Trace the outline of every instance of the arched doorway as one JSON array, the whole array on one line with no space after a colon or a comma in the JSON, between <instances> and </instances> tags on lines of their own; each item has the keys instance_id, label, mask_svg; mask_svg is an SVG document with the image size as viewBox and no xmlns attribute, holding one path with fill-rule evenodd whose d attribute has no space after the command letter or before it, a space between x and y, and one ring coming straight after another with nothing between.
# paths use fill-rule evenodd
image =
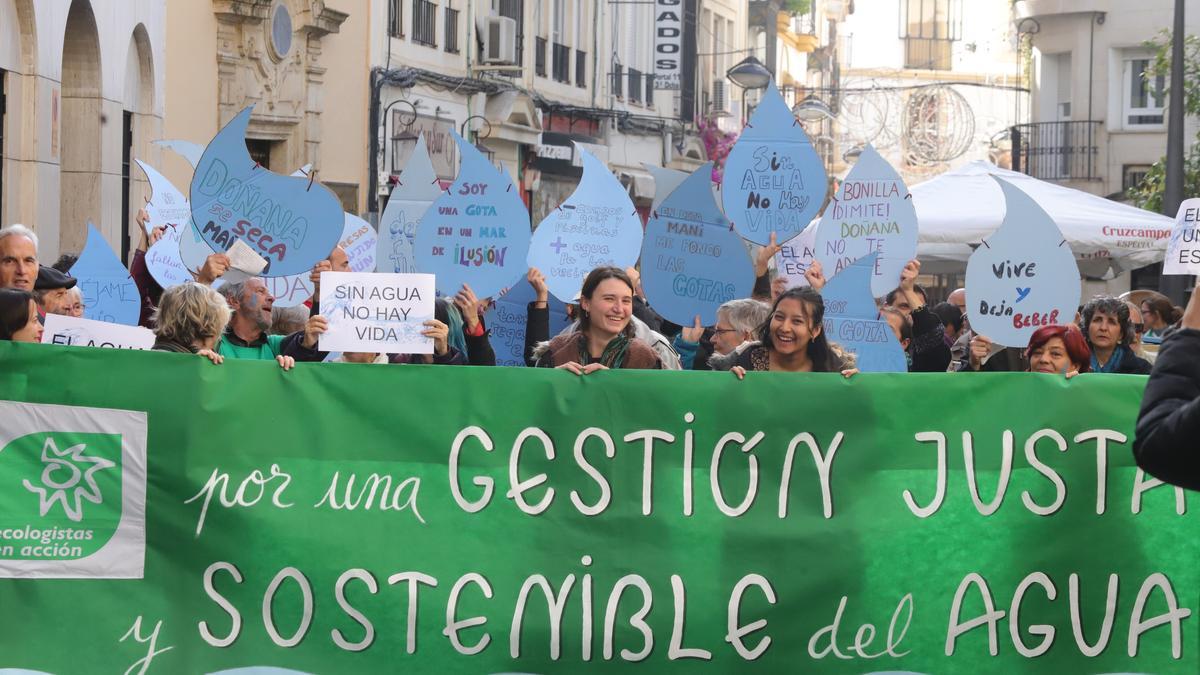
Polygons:
<instances>
[{"instance_id":1,"label":"arched doorway","mask_svg":"<svg viewBox=\"0 0 1200 675\"><path fill-rule=\"evenodd\" d=\"M101 64L97 25L89 0L73 0L68 14L63 44L60 133L59 143L60 177L59 251L76 253L81 251L86 239L86 223L90 221L102 228L102 150L101 137L103 125L117 122L104 119L101 98Z\"/></svg>"},{"instance_id":2,"label":"arched doorway","mask_svg":"<svg viewBox=\"0 0 1200 675\"><path fill-rule=\"evenodd\" d=\"M154 115L154 67L150 40L145 26L139 23L132 32L126 60L121 139L122 158L121 163L122 188L121 193L121 240L119 248L122 260L128 260L130 251L137 243L140 235L136 230L136 213L150 194L149 186L143 173L133 167L133 159L150 160L150 141L161 136L161 125Z\"/></svg>"}]
</instances>

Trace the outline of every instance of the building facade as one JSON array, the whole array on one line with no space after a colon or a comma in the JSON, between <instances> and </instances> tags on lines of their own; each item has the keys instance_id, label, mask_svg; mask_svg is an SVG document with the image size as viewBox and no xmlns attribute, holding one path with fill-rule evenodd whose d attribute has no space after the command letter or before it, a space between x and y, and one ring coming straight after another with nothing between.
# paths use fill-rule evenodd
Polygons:
<instances>
[{"instance_id":1,"label":"building facade","mask_svg":"<svg viewBox=\"0 0 1200 675\"><path fill-rule=\"evenodd\" d=\"M131 158L151 152L151 141L162 136L164 109L166 0L0 0L0 220L0 224L24 223L39 233L41 258L53 261L60 252L80 252L86 239L86 223L94 223L119 252L131 246L130 226L145 188L144 178L131 164Z\"/></svg>"}]
</instances>

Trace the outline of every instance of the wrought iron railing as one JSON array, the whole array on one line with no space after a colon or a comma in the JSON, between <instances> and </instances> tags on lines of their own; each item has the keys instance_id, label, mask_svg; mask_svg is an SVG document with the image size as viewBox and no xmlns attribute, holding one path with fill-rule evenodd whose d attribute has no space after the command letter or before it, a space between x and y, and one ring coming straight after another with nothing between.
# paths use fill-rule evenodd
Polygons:
<instances>
[{"instance_id":1,"label":"wrought iron railing","mask_svg":"<svg viewBox=\"0 0 1200 675\"><path fill-rule=\"evenodd\" d=\"M631 68L628 71L629 87L629 100L632 102L641 102L643 94L643 75L641 71L637 69Z\"/></svg>"},{"instance_id":2,"label":"wrought iron railing","mask_svg":"<svg viewBox=\"0 0 1200 675\"><path fill-rule=\"evenodd\" d=\"M570 83L570 61L571 47L557 43L552 43L552 77L556 82Z\"/></svg>"},{"instance_id":3,"label":"wrought iron railing","mask_svg":"<svg viewBox=\"0 0 1200 675\"><path fill-rule=\"evenodd\" d=\"M451 53L459 53L458 25L459 17L459 11L446 6L445 10L444 31L444 51Z\"/></svg>"},{"instance_id":4,"label":"wrought iron railing","mask_svg":"<svg viewBox=\"0 0 1200 675\"><path fill-rule=\"evenodd\" d=\"M1101 121L1064 121L1023 124L1010 127L1013 151L1013 169L1037 178L1048 180L1097 180L1101 178L1098 162L1098 139Z\"/></svg>"},{"instance_id":5,"label":"wrought iron railing","mask_svg":"<svg viewBox=\"0 0 1200 675\"><path fill-rule=\"evenodd\" d=\"M436 16L437 4L428 0L413 0L412 25L412 39L414 43L432 47L436 47Z\"/></svg>"}]
</instances>

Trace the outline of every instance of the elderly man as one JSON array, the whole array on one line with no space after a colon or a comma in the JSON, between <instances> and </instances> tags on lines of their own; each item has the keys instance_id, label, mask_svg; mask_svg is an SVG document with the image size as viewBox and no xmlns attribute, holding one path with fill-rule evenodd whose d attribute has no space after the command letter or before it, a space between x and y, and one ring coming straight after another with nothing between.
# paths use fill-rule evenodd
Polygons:
<instances>
[{"instance_id":1,"label":"elderly man","mask_svg":"<svg viewBox=\"0 0 1200 675\"><path fill-rule=\"evenodd\" d=\"M74 299L71 291L76 289L77 279L52 267L41 266L35 284L34 297L43 316L47 314L71 315L71 309Z\"/></svg>"},{"instance_id":2,"label":"elderly man","mask_svg":"<svg viewBox=\"0 0 1200 675\"><path fill-rule=\"evenodd\" d=\"M37 254L38 240L36 234L28 228L18 223L0 229L0 288L11 288L32 292L39 273Z\"/></svg>"},{"instance_id":3,"label":"elderly man","mask_svg":"<svg viewBox=\"0 0 1200 675\"><path fill-rule=\"evenodd\" d=\"M234 313L217 346L217 352L226 358L267 360L274 359L287 370L294 361L322 361L327 354L317 350L318 336L326 330L326 320L320 315L310 317L302 330L287 336L269 335L267 331L271 323L274 298L261 278L251 278L244 281L224 284L218 290L225 297Z\"/></svg>"}]
</instances>

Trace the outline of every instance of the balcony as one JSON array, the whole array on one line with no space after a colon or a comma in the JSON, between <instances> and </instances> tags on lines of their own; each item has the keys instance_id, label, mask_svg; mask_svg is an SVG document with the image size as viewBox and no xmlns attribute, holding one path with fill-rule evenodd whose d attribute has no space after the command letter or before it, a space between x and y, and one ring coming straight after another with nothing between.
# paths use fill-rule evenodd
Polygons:
<instances>
[{"instance_id":1,"label":"balcony","mask_svg":"<svg viewBox=\"0 0 1200 675\"><path fill-rule=\"evenodd\" d=\"M552 77L556 82L566 83L570 83L570 61L571 47L557 43L552 43L552 56L551 61Z\"/></svg>"},{"instance_id":2,"label":"balcony","mask_svg":"<svg viewBox=\"0 0 1200 675\"><path fill-rule=\"evenodd\" d=\"M1098 143L1101 121L1069 121L1036 123L1016 125L1010 129L1013 147L1013 169L1039 179L1058 181L1081 180L1100 180L1098 157Z\"/></svg>"}]
</instances>

